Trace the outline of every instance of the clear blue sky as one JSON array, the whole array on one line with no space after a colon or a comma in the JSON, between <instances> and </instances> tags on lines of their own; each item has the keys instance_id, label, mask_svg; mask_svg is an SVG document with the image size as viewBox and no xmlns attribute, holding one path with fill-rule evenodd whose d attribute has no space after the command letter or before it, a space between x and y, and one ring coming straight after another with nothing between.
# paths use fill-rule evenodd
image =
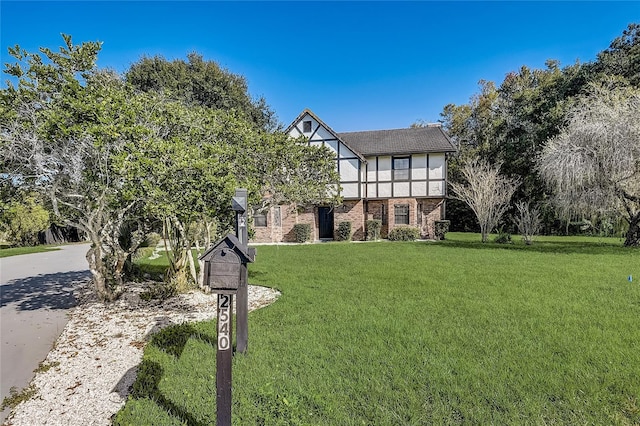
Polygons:
<instances>
[{"instance_id":1,"label":"clear blue sky","mask_svg":"<svg viewBox=\"0 0 640 426\"><path fill-rule=\"evenodd\" d=\"M0 1L2 63L8 62L7 47L19 44L31 52L41 46L56 48L62 44L60 33L72 34L75 42L103 41L98 65L123 72L143 55L161 55L169 59L186 58L187 53L196 51L233 72L245 75L252 96L263 96L286 126L305 108L309 108L337 131L387 129L407 127L418 119L435 122L446 103L464 104L477 90L481 79L502 83L505 75L524 66L543 69L546 59L557 59L563 65L594 60L631 22L640 22L640 2L342 2L176 2L172 1L110 2L86 1L64 2Z\"/></svg>"}]
</instances>

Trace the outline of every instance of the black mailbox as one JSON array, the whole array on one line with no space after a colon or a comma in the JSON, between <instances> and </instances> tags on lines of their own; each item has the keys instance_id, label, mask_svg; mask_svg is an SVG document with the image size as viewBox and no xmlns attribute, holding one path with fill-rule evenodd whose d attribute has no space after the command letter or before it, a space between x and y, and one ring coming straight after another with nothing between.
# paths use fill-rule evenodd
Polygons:
<instances>
[{"instance_id":1,"label":"black mailbox","mask_svg":"<svg viewBox=\"0 0 640 426\"><path fill-rule=\"evenodd\" d=\"M246 264L254 261L255 255L255 250L247 248L241 244L237 237L232 234L228 234L227 236L217 242L198 259L204 262L204 285L209 287L214 293L236 293L241 283L241 273L242 269Z\"/></svg>"}]
</instances>

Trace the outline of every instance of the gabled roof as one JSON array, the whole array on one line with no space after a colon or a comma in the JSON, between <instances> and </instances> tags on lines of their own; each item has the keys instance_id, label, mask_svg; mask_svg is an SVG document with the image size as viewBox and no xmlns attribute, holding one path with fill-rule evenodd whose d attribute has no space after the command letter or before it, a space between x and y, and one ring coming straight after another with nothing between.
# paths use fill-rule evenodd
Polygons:
<instances>
[{"instance_id":1,"label":"gabled roof","mask_svg":"<svg viewBox=\"0 0 640 426\"><path fill-rule=\"evenodd\" d=\"M343 143L349 149L354 152L354 154L360 158L360 160L366 163L365 159L361 153L347 142L342 139L339 134L335 132L332 128L325 123L314 113L310 109L306 108L293 120L293 122L285 129L284 133L289 133L302 119L307 114L315 120L329 132L333 136L339 141Z\"/></svg>"},{"instance_id":2,"label":"gabled roof","mask_svg":"<svg viewBox=\"0 0 640 426\"><path fill-rule=\"evenodd\" d=\"M428 152L453 152L457 150L440 126L434 127L427 127L387 130L383 130L352 132L340 133L339 136L344 142L360 153L365 156L407 154L421 153Z\"/></svg>"},{"instance_id":3,"label":"gabled roof","mask_svg":"<svg viewBox=\"0 0 640 426\"><path fill-rule=\"evenodd\" d=\"M449 152L455 152L456 148L440 126L434 126L388 130L380 130L337 133L309 109L304 109L286 129L284 133L289 133L307 114L324 127L327 131L351 150L365 163L365 156L388 155L398 155L422 153Z\"/></svg>"}]
</instances>

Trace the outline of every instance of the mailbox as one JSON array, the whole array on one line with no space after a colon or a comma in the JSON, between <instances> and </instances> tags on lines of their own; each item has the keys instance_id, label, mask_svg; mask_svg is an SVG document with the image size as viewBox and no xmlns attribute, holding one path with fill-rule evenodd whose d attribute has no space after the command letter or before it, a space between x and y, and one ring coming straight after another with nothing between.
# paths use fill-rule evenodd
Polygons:
<instances>
[{"instance_id":1,"label":"mailbox","mask_svg":"<svg viewBox=\"0 0 640 426\"><path fill-rule=\"evenodd\" d=\"M255 255L255 250L246 248L232 233L217 242L198 259L204 262L204 285L209 287L214 293L236 293L241 285L242 274L241 273L246 264L254 261Z\"/></svg>"}]
</instances>

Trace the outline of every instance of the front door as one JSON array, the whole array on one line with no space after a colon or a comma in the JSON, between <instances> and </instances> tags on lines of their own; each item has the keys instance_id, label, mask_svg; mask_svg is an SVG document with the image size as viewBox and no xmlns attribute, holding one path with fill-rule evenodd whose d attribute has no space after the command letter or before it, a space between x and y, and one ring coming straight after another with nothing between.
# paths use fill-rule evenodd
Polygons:
<instances>
[{"instance_id":1,"label":"front door","mask_svg":"<svg viewBox=\"0 0 640 426\"><path fill-rule=\"evenodd\" d=\"M328 207L318 207L319 233L319 239L334 239L334 213L332 208Z\"/></svg>"}]
</instances>

